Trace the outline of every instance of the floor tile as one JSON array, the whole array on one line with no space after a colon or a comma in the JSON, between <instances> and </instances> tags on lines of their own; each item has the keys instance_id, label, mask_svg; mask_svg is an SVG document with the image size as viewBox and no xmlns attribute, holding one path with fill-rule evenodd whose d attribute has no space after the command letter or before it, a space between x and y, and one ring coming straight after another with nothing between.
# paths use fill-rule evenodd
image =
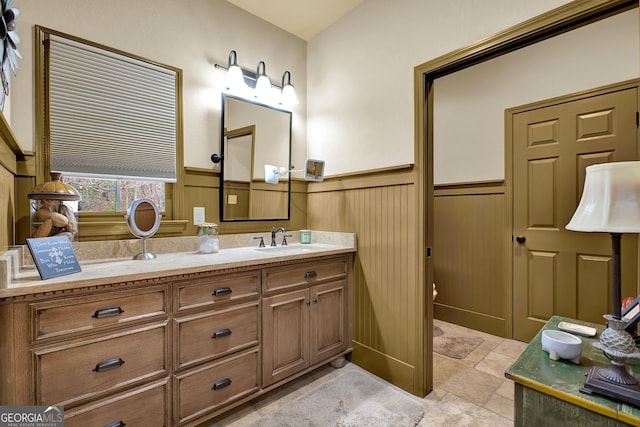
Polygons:
<instances>
[{"instance_id":1,"label":"floor tile","mask_svg":"<svg viewBox=\"0 0 640 427\"><path fill-rule=\"evenodd\" d=\"M490 398L485 405L485 409L486 408L513 421L514 415L514 399L503 396L496 392Z\"/></svg>"},{"instance_id":2,"label":"floor tile","mask_svg":"<svg viewBox=\"0 0 640 427\"><path fill-rule=\"evenodd\" d=\"M481 361L475 366L476 369L494 376L501 379L504 379L504 372L515 362L516 358L511 357L500 354L495 352L491 352Z\"/></svg>"},{"instance_id":3,"label":"floor tile","mask_svg":"<svg viewBox=\"0 0 640 427\"><path fill-rule=\"evenodd\" d=\"M477 405L484 405L502 384L502 380L490 374L471 368L465 368L460 370L446 381L442 386L444 390Z\"/></svg>"},{"instance_id":4,"label":"floor tile","mask_svg":"<svg viewBox=\"0 0 640 427\"><path fill-rule=\"evenodd\" d=\"M484 341L464 359L454 359L437 353L433 353L433 390L421 400L425 413L418 426L456 426L493 427L513 426L514 390L514 383L504 377L504 372L526 348L526 343L506 339L434 319L434 326L446 334L463 337L478 336ZM340 374L341 370L327 365L267 394L235 409L200 427L225 426L242 427L248 425L335 376Z\"/></svg>"}]
</instances>

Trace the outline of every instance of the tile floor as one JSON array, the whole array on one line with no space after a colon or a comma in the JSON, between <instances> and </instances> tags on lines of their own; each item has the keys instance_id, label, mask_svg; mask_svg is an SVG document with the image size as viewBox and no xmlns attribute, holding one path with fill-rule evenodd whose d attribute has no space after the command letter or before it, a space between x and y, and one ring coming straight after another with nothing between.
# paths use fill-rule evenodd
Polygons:
<instances>
[{"instance_id":1,"label":"tile floor","mask_svg":"<svg viewBox=\"0 0 640 427\"><path fill-rule=\"evenodd\" d=\"M513 426L514 384L503 375L505 371L525 349L526 343L498 337L434 319L434 326L440 327L446 334L458 336L480 336L484 341L464 359L453 359L434 352L434 390L425 397L419 400L424 407L425 416L417 426L485 426L490 427ZM205 426L228 426L241 427L258 420L264 415L322 383L332 377L340 374L340 370L327 365L253 401L239 407L216 419Z\"/></svg>"}]
</instances>

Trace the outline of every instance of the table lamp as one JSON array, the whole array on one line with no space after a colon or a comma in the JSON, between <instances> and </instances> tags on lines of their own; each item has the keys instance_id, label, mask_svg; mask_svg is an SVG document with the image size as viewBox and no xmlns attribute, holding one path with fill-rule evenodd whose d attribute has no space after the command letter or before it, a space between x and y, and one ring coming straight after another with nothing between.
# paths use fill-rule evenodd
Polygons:
<instances>
[{"instance_id":1,"label":"table lamp","mask_svg":"<svg viewBox=\"0 0 640 427\"><path fill-rule=\"evenodd\" d=\"M565 228L569 230L587 232L610 232L612 244L612 315L603 315L607 322L607 327L600 336L599 342L594 342L593 346L603 351L611 363L606 368L595 366L591 368L587 374L587 379L580 391L599 394L640 406L640 380L632 375L626 370L625 361L631 358L640 358L633 338L625 329L628 320L621 318L621 262L620 253L622 233L640 233L640 161L632 162L616 162L587 166L584 188L581 200L572 218Z\"/></svg>"}]
</instances>

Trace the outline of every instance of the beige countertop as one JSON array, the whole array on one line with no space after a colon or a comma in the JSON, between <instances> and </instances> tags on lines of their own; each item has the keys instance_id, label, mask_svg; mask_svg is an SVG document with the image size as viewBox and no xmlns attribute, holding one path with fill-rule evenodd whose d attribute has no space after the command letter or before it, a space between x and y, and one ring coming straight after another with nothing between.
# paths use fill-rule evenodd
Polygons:
<instances>
[{"instance_id":1,"label":"beige countertop","mask_svg":"<svg viewBox=\"0 0 640 427\"><path fill-rule=\"evenodd\" d=\"M74 243L74 249L82 270L77 273L41 280L27 252L21 246L2 256L0 283L0 299L37 293L50 292L76 288L186 274L253 266L261 266L282 261L302 260L320 256L354 252L356 248L355 234L347 233L317 232L313 231L311 244L299 244L298 232L291 232L295 235L287 246L258 248L257 241L252 240L255 235L220 235L220 251L212 254L204 254L197 252L197 237L154 239L148 240L148 251L156 253L156 258L149 260L133 260L130 254L141 248L141 242L135 240L127 241ZM126 256L100 258L101 255L114 254ZM179 252L170 252L168 248L179 248ZM24 259L20 261L16 260L16 256ZM265 244L269 244L270 240L265 239Z\"/></svg>"}]
</instances>

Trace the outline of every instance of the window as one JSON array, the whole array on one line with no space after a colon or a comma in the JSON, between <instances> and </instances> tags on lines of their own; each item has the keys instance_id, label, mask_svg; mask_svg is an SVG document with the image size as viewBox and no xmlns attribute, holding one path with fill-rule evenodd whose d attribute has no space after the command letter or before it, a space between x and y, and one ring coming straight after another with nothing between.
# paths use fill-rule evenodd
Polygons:
<instances>
[{"instance_id":1,"label":"window","mask_svg":"<svg viewBox=\"0 0 640 427\"><path fill-rule=\"evenodd\" d=\"M155 181L141 181L74 176L64 178L65 182L75 187L81 194L82 200L78 202L77 211L105 212L122 212L127 210L129 206L135 199L142 198L147 198L152 200L161 212L165 210L164 189L164 183Z\"/></svg>"},{"instance_id":2,"label":"window","mask_svg":"<svg viewBox=\"0 0 640 427\"><path fill-rule=\"evenodd\" d=\"M39 95L44 101L41 113L43 134L38 137L38 157L42 159L38 169L44 181L50 172L61 172L65 181L78 189L84 198L79 204L79 211L104 212L124 212L135 198L152 198L163 212L166 206L178 207L165 199L176 192L171 188L177 181L177 172L182 166L182 144L179 125L181 117L179 98L181 75L180 70L162 65L116 50L37 26L41 49L38 56L41 60L42 85ZM174 214L165 212L165 217L172 218Z\"/></svg>"}]
</instances>

